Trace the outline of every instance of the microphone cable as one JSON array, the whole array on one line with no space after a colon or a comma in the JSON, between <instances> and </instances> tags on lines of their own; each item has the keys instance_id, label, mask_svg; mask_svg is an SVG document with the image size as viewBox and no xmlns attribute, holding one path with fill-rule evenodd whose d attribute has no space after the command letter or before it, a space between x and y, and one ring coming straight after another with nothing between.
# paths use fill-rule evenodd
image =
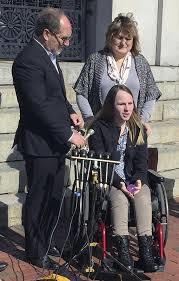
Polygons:
<instances>
[{"instance_id":1,"label":"microphone cable","mask_svg":"<svg viewBox=\"0 0 179 281\"><path fill-rule=\"evenodd\" d=\"M52 230L50 237L49 242L46 253L45 252L45 256L48 255L48 251L49 252L52 241L53 236L58 224L60 217L62 208L64 201L64 199L65 197L68 184L66 184L62 197L61 203L60 206L58 213L57 219L55 224ZM39 273L41 274L37 277L36 281L40 280L38 279L42 277L46 278L45 277L46 277L49 275L49 272L47 276L45 273L45 276L44 275L45 268L43 266L42 268L42 272ZM69 176L68 178L68 183L69 181ZM70 164L71 166L71 162L70 160Z\"/></svg>"},{"instance_id":2,"label":"microphone cable","mask_svg":"<svg viewBox=\"0 0 179 281\"><path fill-rule=\"evenodd\" d=\"M53 236L58 224L60 217L65 196L67 191L67 187L69 186L70 177L71 167L72 160L70 160L70 162L69 166L70 166L68 178L62 197L61 203L59 209L57 219L53 229L52 230L49 241L48 247L45 255L48 255L48 251L49 252L52 241ZM43 271L39 273L41 274L37 277L36 281L38 281L40 277L47 277L48 275L43 276L45 275L44 274L45 269L43 266L42 270ZM60 260L63 253L63 252L60 253L59 263L60 265ZM65 247L63 245L62 249L64 250ZM71 224L73 223L70 223L70 230L71 228ZM67 240L66 238L65 242L66 244L66 240ZM69 231L68 231L69 233L71 232Z\"/></svg>"},{"instance_id":3,"label":"microphone cable","mask_svg":"<svg viewBox=\"0 0 179 281\"><path fill-rule=\"evenodd\" d=\"M68 231L66 238L64 243L60 254L59 261L59 263L62 257L63 253L64 250L69 237L72 226L73 220L75 216L77 209L78 203L76 200L76 203L74 211L71 217L71 218Z\"/></svg>"},{"instance_id":4,"label":"microphone cable","mask_svg":"<svg viewBox=\"0 0 179 281\"><path fill-rule=\"evenodd\" d=\"M78 204L76 203L75 209L73 214L72 215L70 222L68 231L67 236L64 243L61 251L60 254L58 261L59 265L65 248L67 242L71 231L72 224L75 214L76 213ZM56 274L56 276L59 274L62 274L63 277L63 275L67 270L67 266L68 265L64 264L59 268L58 274ZM76 279L76 275L74 271L72 270L73 273Z\"/></svg>"},{"instance_id":5,"label":"microphone cable","mask_svg":"<svg viewBox=\"0 0 179 281\"><path fill-rule=\"evenodd\" d=\"M67 191L67 187L69 186L70 177L71 167L71 161L70 159L70 163L69 167L70 166L68 178L67 182L65 186L61 201L61 202L58 213L57 219L55 224L52 230L50 237L49 242L46 253L45 252L45 256L46 254L47 256L50 249L52 241L53 236L59 222L60 217L62 209L62 208L64 201L65 196ZM45 269L43 266L43 270L42 275ZM37 278L36 280L38 280Z\"/></svg>"}]
</instances>

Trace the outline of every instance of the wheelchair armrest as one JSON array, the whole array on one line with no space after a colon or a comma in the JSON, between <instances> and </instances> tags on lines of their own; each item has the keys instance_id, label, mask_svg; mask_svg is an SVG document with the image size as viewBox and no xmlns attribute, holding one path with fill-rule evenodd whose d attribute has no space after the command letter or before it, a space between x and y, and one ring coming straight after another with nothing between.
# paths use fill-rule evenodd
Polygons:
<instances>
[{"instance_id":1,"label":"wheelchair armrest","mask_svg":"<svg viewBox=\"0 0 179 281\"><path fill-rule=\"evenodd\" d=\"M163 176L162 176L157 172L153 170L148 170L148 177L149 183L152 182L156 183L160 183L165 181Z\"/></svg>"}]
</instances>

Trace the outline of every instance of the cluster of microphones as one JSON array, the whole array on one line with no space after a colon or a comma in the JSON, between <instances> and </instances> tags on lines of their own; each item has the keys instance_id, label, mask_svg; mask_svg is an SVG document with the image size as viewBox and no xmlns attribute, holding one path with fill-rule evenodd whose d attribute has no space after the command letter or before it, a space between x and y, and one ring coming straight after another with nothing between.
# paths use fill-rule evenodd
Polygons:
<instances>
[{"instance_id":1,"label":"cluster of microphones","mask_svg":"<svg viewBox=\"0 0 179 281\"><path fill-rule=\"evenodd\" d=\"M68 152L67 157L74 161L74 166L75 178L76 186L77 190L82 191L84 187L85 184L90 181L93 181L94 177L93 176L95 173L95 184L98 184L99 187L104 189L111 184L113 179L114 171L115 164L119 164L119 161L117 161L111 160L111 154L106 152L105 153L101 153L101 152L96 153L92 151L86 146L82 148L77 148L73 145L72 144L70 151ZM87 140L90 136L94 134L94 130L90 128L84 136L85 140Z\"/></svg>"}]
</instances>

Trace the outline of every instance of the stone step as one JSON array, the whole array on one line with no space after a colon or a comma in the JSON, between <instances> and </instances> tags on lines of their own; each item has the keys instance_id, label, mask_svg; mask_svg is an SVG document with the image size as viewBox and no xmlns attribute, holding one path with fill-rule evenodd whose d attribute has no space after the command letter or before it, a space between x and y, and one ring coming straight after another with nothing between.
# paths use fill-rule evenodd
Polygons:
<instances>
[{"instance_id":1,"label":"stone step","mask_svg":"<svg viewBox=\"0 0 179 281\"><path fill-rule=\"evenodd\" d=\"M167 101L169 102L172 100L173 103L172 106L175 105L175 100L179 102L179 82L159 82L161 83L157 83L162 93L162 95L160 99L156 104L155 112L159 110L159 115L158 119L152 119L155 120L162 120L162 116L160 116L161 108L162 104L163 105L163 101ZM5 108L18 107L17 98L16 100L15 90L13 85L0 85L0 108ZM66 83L66 87L67 97L71 104L75 104L76 102L76 95L73 89L71 84ZM164 103L167 107L168 103Z\"/></svg>"},{"instance_id":2,"label":"stone step","mask_svg":"<svg viewBox=\"0 0 179 281\"><path fill-rule=\"evenodd\" d=\"M153 113L151 117L151 121L163 121L171 119L175 119L179 118L179 99L177 100L169 100L165 101L161 100L160 102L160 100L155 104L155 108Z\"/></svg>"},{"instance_id":3,"label":"stone step","mask_svg":"<svg viewBox=\"0 0 179 281\"><path fill-rule=\"evenodd\" d=\"M169 170L160 172L160 174L166 178L173 179L175 180L173 192L173 197L179 197L179 168L177 169Z\"/></svg>"},{"instance_id":4,"label":"stone step","mask_svg":"<svg viewBox=\"0 0 179 281\"><path fill-rule=\"evenodd\" d=\"M167 66L151 66L151 67L155 81L158 82L170 81L171 82L175 81L179 81L179 67Z\"/></svg>"},{"instance_id":5,"label":"stone step","mask_svg":"<svg viewBox=\"0 0 179 281\"><path fill-rule=\"evenodd\" d=\"M167 66L166 67L162 66L163 67L157 66L151 66L151 67L155 80L158 84L162 92L167 92L169 96L173 96L175 88L176 85L177 89L178 92L179 82L173 82L175 81L179 81L179 67ZM77 62L59 62L59 64L62 70L64 76L65 82L65 83L73 85L76 81L84 64L85 63ZM1 61L0 64L0 85L12 85L13 83L11 71L12 69L12 61ZM162 85L163 82L167 84ZM169 86L167 85L173 85L171 86L167 87ZM168 84L169 83L167 82L171 83L173 84Z\"/></svg>"},{"instance_id":6,"label":"stone step","mask_svg":"<svg viewBox=\"0 0 179 281\"><path fill-rule=\"evenodd\" d=\"M84 63L76 62L61 62L59 63L63 73L64 77L65 83L70 84L74 84L76 81L79 75ZM13 61L1 61L0 64L0 85L13 85L12 72L11 74L12 66Z\"/></svg>"},{"instance_id":7,"label":"stone step","mask_svg":"<svg viewBox=\"0 0 179 281\"><path fill-rule=\"evenodd\" d=\"M0 88L0 108L14 108L18 107L18 104L15 92L14 86L12 85L1 85ZM76 95L72 87L72 85L68 84L66 84L65 87L66 87L66 91L67 97L69 101L72 105L76 103Z\"/></svg>"},{"instance_id":8,"label":"stone step","mask_svg":"<svg viewBox=\"0 0 179 281\"><path fill-rule=\"evenodd\" d=\"M17 161L11 162L12 161L4 163L0 163L0 194L5 193L15 193L19 191L21 192L25 190L24 189L26 185L26 176L25 172L24 163L23 161ZM157 161L156 170L160 173L165 173L166 170L173 170L178 168L179 170L179 143L174 143L176 144L164 144L160 145L160 144L153 146L153 150L154 149L156 148L157 154L155 153L154 157L158 158L157 159L152 161ZM70 184L73 182L74 178L74 170L73 165L72 165L70 177ZM69 164L67 159L66 169L66 173L65 177L67 182L67 180L69 169ZM172 178L177 178L175 177L177 176L172 174ZM22 155L21 158L22 160Z\"/></svg>"},{"instance_id":9,"label":"stone step","mask_svg":"<svg viewBox=\"0 0 179 281\"><path fill-rule=\"evenodd\" d=\"M167 178L174 178L174 179L178 178L179 180L179 168L175 169L174 169L162 171L160 173L161 175Z\"/></svg>"},{"instance_id":10,"label":"stone step","mask_svg":"<svg viewBox=\"0 0 179 281\"><path fill-rule=\"evenodd\" d=\"M24 192L26 187L26 174L25 170L24 161L14 161L16 162L12 162L0 163L0 194L10 193L15 194L20 192Z\"/></svg>"},{"instance_id":11,"label":"stone step","mask_svg":"<svg viewBox=\"0 0 179 281\"><path fill-rule=\"evenodd\" d=\"M13 85L1 85L0 88L0 108L7 108L18 107L17 99L16 97L15 90Z\"/></svg>"},{"instance_id":12,"label":"stone step","mask_svg":"<svg viewBox=\"0 0 179 281\"><path fill-rule=\"evenodd\" d=\"M11 71L12 69L12 61L1 61L0 64L0 85L11 85L13 84Z\"/></svg>"},{"instance_id":13,"label":"stone step","mask_svg":"<svg viewBox=\"0 0 179 281\"><path fill-rule=\"evenodd\" d=\"M179 156L178 153L179 149L179 145L177 141L179 142L179 134L177 130L177 129L179 125L179 120L174 120L174 123L170 122L160 123L152 123L152 126L153 130L152 134L149 138L149 147L154 148L152 149L156 148L158 152L157 153L159 158L158 169L159 171L168 169L172 169L178 167ZM14 138L14 134L0 134L0 162L11 161L21 160L23 159L21 154L14 147L12 150L12 146ZM173 137L173 143L169 138L170 136ZM152 136L155 132L155 135L157 130L157 135L153 136ZM167 158L170 161L166 162ZM166 164L167 162L167 164L168 168L167 169ZM167 129L167 133L166 135L166 131ZM164 134L162 134L163 132L164 130ZM173 127L173 132L172 130Z\"/></svg>"},{"instance_id":14,"label":"stone step","mask_svg":"<svg viewBox=\"0 0 179 281\"><path fill-rule=\"evenodd\" d=\"M162 96L160 97L160 101L163 100L175 100L179 99L179 81L173 82L168 82L168 80L164 81L166 82L157 82L157 85L162 93Z\"/></svg>"},{"instance_id":15,"label":"stone step","mask_svg":"<svg viewBox=\"0 0 179 281\"><path fill-rule=\"evenodd\" d=\"M14 133L16 130L18 125L19 117L19 109L17 108L5 108L0 110L0 121L1 119L0 126L0 133L2 134L10 133Z\"/></svg>"},{"instance_id":16,"label":"stone step","mask_svg":"<svg viewBox=\"0 0 179 281\"><path fill-rule=\"evenodd\" d=\"M10 161L21 160L22 160L22 157L20 153L14 148L12 149L13 142L14 138L14 134L0 134L0 162Z\"/></svg>"},{"instance_id":17,"label":"stone step","mask_svg":"<svg viewBox=\"0 0 179 281\"><path fill-rule=\"evenodd\" d=\"M5 88L3 91L0 88L1 94L1 105L2 109L0 111L0 117L2 121L0 125L0 132L3 133L10 133L15 132L15 130L17 126L19 118L19 111L17 102L15 96L14 90L12 89L10 85L6 92ZM162 101L158 101L155 106L155 109L152 115L151 120L154 121L159 121L179 118L179 98L178 100ZM76 96L72 86L68 85L66 86L67 92L67 96L71 104L72 104L75 110L77 108L76 101ZM6 108L8 107L14 107L12 108Z\"/></svg>"},{"instance_id":18,"label":"stone step","mask_svg":"<svg viewBox=\"0 0 179 281\"><path fill-rule=\"evenodd\" d=\"M3 227L9 227L22 224L22 217L24 217L24 213L23 208L25 202L26 194L27 193L19 193L15 194L6 194L0 195L0 228ZM72 187L68 187L70 188L67 188L64 200L64 203L62 207L61 216L68 219L71 218L70 212L71 192Z\"/></svg>"},{"instance_id":19,"label":"stone step","mask_svg":"<svg viewBox=\"0 0 179 281\"><path fill-rule=\"evenodd\" d=\"M157 143L162 143L179 142L179 120L174 119L172 120L165 121L159 122L151 122L150 124L152 128L152 134L149 136L148 141L150 145L159 144Z\"/></svg>"},{"instance_id":20,"label":"stone step","mask_svg":"<svg viewBox=\"0 0 179 281\"><path fill-rule=\"evenodd\" d=\"M8 227L16 225L22 224L22 208L25 201L26 193L19 193L15 194L6 194L0 195L0 227Z\"/></svg>"},{"instance_id":21,"label":"stone step","mask_svg":"<svg viewBox=\"0 0 179 281\"><path fill-rule=\"evenodd\" d=\"M156 161L157 162L156 169L159 172L161 172L166 170L170 170L174 169L179 168L179 143L171 143L167 144L157 144L152 146L153 151L155 148L155 156L153 153L153 157L157 158Z\"/></svg>"},{"instance_id":22,"label":"stone step","mask_svg":"<svg viewBox=\"0 0 179 281\"><path fill-rule=\"evenodd\" d=\"M21 225L22 223L23 206L25 201L26 193L18 193L16 194L4 194L0 195L0 227L10 227L16 225ZM179 196L178 188L179 186L179 179L177 178L175 182L173 193L174 198ZM65 200L64 208L66 209L66 206L68 206L69 206L71 189L69 186L68 191ZM67 215L65 211L64 215Z\"/></svg>"},{"instance_id":23,"label":"stone step","mask_svg":"<svg viewBox=\"0 0 179 281\"><path fill-rule=\"evenodd\" d=\"M10 193L14 193L13 194L26 191L27 184L27 180L25 168L25 164L23 160L19 161L0 162L0 194ZM67 158L66 162L64 179L65 177L65 186L70 185L74 182L74 171L73 162L71 165L71 171L70 168L70 162Z\"/></svg>"},{"instance_id":24,"label":"stone step","mask_svg":"<svg viewBox=\"0 0 179 281\"><path fill-rule=\"evenodd\" d=\"M169 81L167 82L179 81L179 67L167 66L161 66L163 67L157 66L151 66L152 71L156 82L160 82ZM65 81L68 84L74 84L77 79L84 64L85 63L77 62L59 62L61 69L62 69ZM13 61L1 61L0 64L0 85L12 85L13 83L11 71L12 69L12 65Z\"/></svg>"},{"instance_id":25,"label":"stone step","mask_svg":"<svg viewBox=\"0 0 179 281\"><path fill-rule=\"evenodd\" d=\"M15 225L23 223L22 222L22 207L25 201L26 192L21 193L19 192L15 194L1 194L0 197L0 227L3 226L11 226ZM17 185L19 181L18 174L20 170L21 171L24 171L23 162L21 162L20 164L19 162L19 171L17 171L14 175L13 171L9 171L9 179L2 178L4 177L3 173L8 168L5 164L1 166L0 175L2 176L0 179L0 183L2 180L2 184L6 185L7 184L11 185L11 189L13 189L12 182L11 184L12 179L15 184L14 178L16 178L17 183ZM160 172L164 177L172 179L174 178L175 179L175 183L173 191L173 195L174 197L179 195L178 189L179 181L178 174L179 176L179 169L175 169L175 170ZM68 205L70 193L71 188L69 186L67 197L65 202L65 206ZM11 170L13 170L13 167L11 167ZM2 188L1 185L0 188Z\"/></svg>"}]
</instances>

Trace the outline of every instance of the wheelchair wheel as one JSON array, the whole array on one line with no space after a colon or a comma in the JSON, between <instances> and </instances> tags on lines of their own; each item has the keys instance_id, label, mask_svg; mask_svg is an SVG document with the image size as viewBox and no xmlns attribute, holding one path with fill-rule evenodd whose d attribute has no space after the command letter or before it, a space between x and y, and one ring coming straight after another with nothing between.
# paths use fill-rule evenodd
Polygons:
<instances>
[{"instance_id":1,"label":"wheelchair wheel","mask_svg":"<svg viewBox=\"0 0 179 281\"><path fill-rule=\"evenodd\" d=\"M168 205L168 201L166 191L163 183L159 183L161 184L157 184L155 189L156 195L158 199L159 207L158 214L161 225L162 223L163 237L163 246L165 247L167 241L168 235L168 218L169 214Z\"/></svg>"}]
</instances>

